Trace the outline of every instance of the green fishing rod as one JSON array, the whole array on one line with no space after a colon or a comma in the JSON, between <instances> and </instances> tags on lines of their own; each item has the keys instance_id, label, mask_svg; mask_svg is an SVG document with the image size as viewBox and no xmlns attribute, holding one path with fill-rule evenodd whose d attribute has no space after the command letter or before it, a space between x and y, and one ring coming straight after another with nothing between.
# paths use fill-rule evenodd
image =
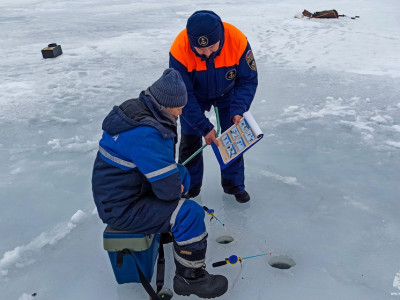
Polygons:
<instances>
[{"instance_id":1,"label":"green fishing rod","mask_svg":"<svg viewBox=\"0 0 400 300\"><path fill-rule=\"evenodd\" d=\"M181 164L185 165L197 155L204 150L204 148L208 146L206 143L205 145L204 145L194 153L187 159ZM218 109L219 108L215 107L215 111L217 122L217 128L216 137L218 137L220 130L220 123Z\"/></svg>"},{"instance_id":2,"label":"green fishing rod","mask_svg":"<svg viewBox=\"0 0 400 300\"><path fill-rule=\"evenodd\" d=\"M269 255L272 255L272 253L265 253L263 254L256 255L245 257L239 257L236 255L232 255L227 258L225 258L225 260L213 263L212 266L215 267L219 267L228 264L236 265L239 261L241 264L243 260L257 257Z\"/></svg>"},{"instance_id":3,"label":"green fishing rod","mask_svg":"<svg viewBox=\"0 0 400 300\"><path fill-rule=\"evenodd\" d=\"M205 206L203 206L204 211L205 210L207 214L211 216L210 222L212 219L216 219L222 226L225 226L225 224L223 223L216 217L213 209L210 209ZM185 165L197 155L205 149L205 148L209 145L205 144L181 164ZM217 123L217 127L216 136L217 138L220 132L220 123L218 109L219 108L215 107L215 111Z\"/></svg>"}]
</instances>

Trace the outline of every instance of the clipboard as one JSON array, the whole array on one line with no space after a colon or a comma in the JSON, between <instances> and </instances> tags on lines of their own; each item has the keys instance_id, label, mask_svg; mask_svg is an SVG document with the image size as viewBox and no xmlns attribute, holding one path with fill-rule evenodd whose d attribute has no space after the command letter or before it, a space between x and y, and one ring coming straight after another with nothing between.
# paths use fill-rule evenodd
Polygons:
<instances>
[{"instance_id":1,"label":"clipboard","mask_svg":"<svg viewBox=\"0 0 400 300\"><path fill-rule=\"evenodd\" d=\"M263 132L250 112L248 111L243 114L243 116L238 125L233 125L221 134L217 139L219 143L219 147L212 143L211 145L222 170L228 166L245 152L251 148L263 138Z\"/></svg>"}]
</instances>

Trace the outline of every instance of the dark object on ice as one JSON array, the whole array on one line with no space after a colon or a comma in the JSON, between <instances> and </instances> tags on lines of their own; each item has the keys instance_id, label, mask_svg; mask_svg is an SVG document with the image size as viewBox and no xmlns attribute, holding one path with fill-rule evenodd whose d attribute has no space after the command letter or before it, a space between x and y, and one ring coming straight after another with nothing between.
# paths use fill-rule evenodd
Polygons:
<instances>
[{"instance_id":1,"label":"dark object on ice","mask_svg":"<svg viewBox=\"0 0 400 300\"><path fill-rule=\"evenodd\" d=\"M157 295L163 300L170 300L173 296L173 294L171 290L167 288L162 289L160 292L159 291Z\"/></svg>"},{"instance_id":2,"label":"dark object on ice","mask_svg":"<svg viewBox=\"0 0 400 300\"><path fill-rule=\"evenodd\" d=\"M349 17L343 14L341 15L339 15L337 11L333 9L334 10L328 10L311 13L309 11L305 10L302 12L302 16L303 15L310 18L334 18L345 17ZM353 16L355 17L351 17L351 19L355 19L360 17L358 16Z\"/></svg>"},{"instance_id":3,"label":"dark object on ice","mask_svg":"<svg viewBox=\"0 0 400 300\"><path fill-rule=\"evenodd\" d=\"M312 18L338 18L339 16L338 12L335 10L329 10L317 12L312 13L308 12L310 11L304 10L302 14L307 17Z\"/></svg>"},{"instance_id":4,"label":"dark object on ice","mask_svg":"<svg viewBox=\"0 0 400 300\"><path fill-rule=\"evenodd\" d=\"M48 58L54 58L62 54L62 52L61 45L57 45L56 43L52 43L47 46L49 47L44 48L41 50L43 58L47 59Z\"/></svg>"}]
</instances>

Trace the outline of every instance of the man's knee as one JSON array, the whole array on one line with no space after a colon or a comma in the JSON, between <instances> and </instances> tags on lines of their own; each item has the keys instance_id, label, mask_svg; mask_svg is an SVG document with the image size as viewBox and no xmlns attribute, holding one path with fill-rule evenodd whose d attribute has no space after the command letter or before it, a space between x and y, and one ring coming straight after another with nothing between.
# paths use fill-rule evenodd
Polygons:
<instances>
[{"instance_id":1,"label":"man's knee","mask_svg":"<svg viewBox=\"0 0 400 300\"><path fill-rule=\"evenodd\" d=\"M173 215L171 219L171 232L173 233L175 241L179 244L188 244L200 241L207 236L204 220L205 214L204 209L198 204L195 201L187 199L188 200L179 200L181 201Z\"/></svg>"}]
</instances>

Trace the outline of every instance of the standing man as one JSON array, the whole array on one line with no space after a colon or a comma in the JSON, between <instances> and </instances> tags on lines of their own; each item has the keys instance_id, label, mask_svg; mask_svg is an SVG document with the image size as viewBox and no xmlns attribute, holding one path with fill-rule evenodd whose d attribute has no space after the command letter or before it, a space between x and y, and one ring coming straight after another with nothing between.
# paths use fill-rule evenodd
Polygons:
<instances>
[{"instance_id":1,"label":"standing man","mask_svg":"<svg viewBox=\"0 0 400 300\"><path fill-rule=\"evenodd\" d=\"M202 146L202 137L204 137L206 144L217 143L215 130L213 125L203 113L213 106L218 108L222 132L234 124L238 124L243 114L249 109L255 95L258 83L257 74L257 69L252 51L245 35L233 25L221 21L220 17L212 11L203 10L195 12L188 20L186 27L176 38L170 50L170 67L174 68L180 72L188 92L188 101L180 118L181 126L181 141L179 151L179 162L183 162ZM242 156L221 172L221 182L225 193L234 195L238 202L243 203L250 200L249 194L245 191L244 178L244 161ZM200 193L203 176L203 158L201 152L186 165L191 177L191 183L187 198L195 197Z\"/></svg>"},{"instance_id":2,"label":"standing man","mask_svg":"<svg viewBox=\"0 0 400 300\"><path fill-rule=\"evenodd\" d=\"M204 221L205 214L203 208L191 199L181 199L181 194L188 191L190 183L190 177L185 167L175 162L175 145L177 137L177 119L187 102L187 93L185 85L179 73L173 69L167 69L160 78L145 91L141 92L138 98L128 100L113 108L102 123L103 133L93 170L92 181L92 190L98 213L103 222L118 230L127 230L137 233L147 234L171 232L174 240L173 244L176 273L174 280L174 291L181 296L193 294L206 298L217 297L225 293L228 287L228 280L223 276L209 274L205 269L205 259L207 244L207 234Z\"/></svg>"}]
</instances>

